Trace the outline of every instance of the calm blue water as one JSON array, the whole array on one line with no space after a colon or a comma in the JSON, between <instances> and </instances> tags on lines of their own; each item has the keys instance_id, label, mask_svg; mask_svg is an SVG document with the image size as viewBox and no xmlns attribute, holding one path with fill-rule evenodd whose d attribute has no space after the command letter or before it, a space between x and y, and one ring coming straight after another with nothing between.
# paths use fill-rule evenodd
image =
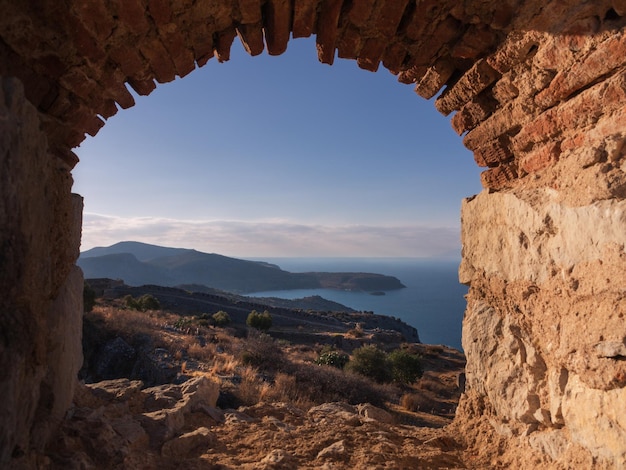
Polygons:
<instances>
[{"instance_id":1,"label":"calm blue water","mask_svg":"<svg viewBox=\"0 0 626 470\"><path fill-rule=\"evenodd\" d=\"M290 272L322 271L327 272L369 272L396 276L407 288L398 290L389 291L383 296L375 296L363 293L325 289L308 289L258 292L249 295L260 297L275 297L291 299L317 295L361 311L371 311L375 313L397 317L417 328L422 342L430 344L444 344L461 350L461 326L465 304L464 296L467 292L467 287L458 283L458 261L409 258L265 258L261 260L273 263Z\"/></svg>"}]
</instances>

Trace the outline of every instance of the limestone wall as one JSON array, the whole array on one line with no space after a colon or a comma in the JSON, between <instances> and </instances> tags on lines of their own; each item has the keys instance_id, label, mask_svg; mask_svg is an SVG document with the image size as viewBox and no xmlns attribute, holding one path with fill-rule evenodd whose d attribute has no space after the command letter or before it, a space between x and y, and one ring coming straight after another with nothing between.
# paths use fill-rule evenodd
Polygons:
<instances>
[{"instance_id":1,"label":"limestone wall","mask_svg":"<svg viewBox=\"0 0 626 470\"><path fill-rule=\"evenodd\" d=\"M40 118L35 108L25 98L20 80L0 77L0 228L0 378L0 466L12 456L19 457L30 452L31 448L42 449L50 432L63 416L71 401L78 371L83 361L80 341L82 334L82 273L74 265L79 253L82 212L82 197L70 195L72 180L69 167L61 160L48 153L47 138L41 130Z\"/></svg>"},{"instance_id":2,"label":"limestone wall","mask_svg":"<svg viewBox=\"0 0 626 470\"><path fill-rule=\"evenodd\" d=\"M484 437L475 431L481 422L504 443L516 468L530 468L541 462L548 468L626 468L626 422L619 410L626 409L626 128L624 47L626 35L607 28L605 32L595 16L575 21L576 31L588 30L588 34L540 34L530 31L534 51L500 78L490 91L495 99L507 99L499 109L463 137L479 164L491 167L482 175L486 190L462 204L463 259L459 279L470 286L463 328L463 344L467 357L467 390L457 421L477 447ZM468 102L453 119L454 124L462 121L473 104ZM486 60L497 62L498 53Z\"/></svg>"}]
</instances>

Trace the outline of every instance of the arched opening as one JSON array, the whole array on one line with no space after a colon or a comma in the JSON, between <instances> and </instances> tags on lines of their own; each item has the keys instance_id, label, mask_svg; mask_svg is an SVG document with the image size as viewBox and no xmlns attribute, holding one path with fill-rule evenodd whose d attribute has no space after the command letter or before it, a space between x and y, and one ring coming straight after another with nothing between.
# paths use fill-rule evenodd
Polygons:
<instances>
[{"instance_id":1,"label":"arched opening","mask_svg":"<svg viewBox=\"0 0 626 470\"><path fill-rule=\"evenodd\" d=\"M74 169L74 191L84 196L82 251L127 240L193 249L235 257L271 261L288 270L308 271L324 269L272 258L362 258L343 265L342 270L359 272L366 269L397 276L409 289L382 297L327 292L331 299L356 309L397 316L418 329L422 342L461 348L461 325L466 289L458 284L457 273L460 256L460 199L480 192L479 170L443 116L389 73L365 73L352 61L337 61L331 69L310 59L316 53L313 40L291 41L289 50L279 57L250 57L235 42L229 63L209 62L203 69L154 91L148 98L136 97L136 106L111 118L104 130L75 149L82 162ZM290 297L317 295L320 291L281 293ZM86 277L103 277L88 269ZM335 262L328 269L341 269Z\"/></svg>"},{"instance_id":2,"label":"arched opening","mask_svg":"<svg viewBox=\"0 0 626 470\"><path fill-rule=\"evenodd\" d=\"M507 463L531 460L568 466L572 462L624 466L624 426L611 410L623 408L626 390L623 274L626 269L624 226L626 171L624 167L624 9L618 2L530 1L489 4L482 2L315 2L191 2L139 0L36 6L23 2L5 4L0 46L2 82L2 179L3 262L0 277L8 295L1 299L4 402L1 409L5 426L0 429L0 461L26 457L46 443L52 429L68 407L74 387L75 345L80 274L74 266L80 240L80 199L70 195L72 166L77 162L71 151L87 133L95 135L106 119L135 102L125 86L147 95L160 83L185 75L215 55L220 61L229 57L232 40L239 34L253 55L262 51L264 40L271 55L283 53L290 36L315 35L320 61L331 64L336 57L355 58L362 68L375 70L381 63L429 98L445 87L434 107L446 114L455 113L451 123L485 171L480 178L486 190L462 206L463 261L460 270L461 281L470 285L463 335L468 360L466 392L456 422L467 444ZM504 441L497 449L480 443Z\"/></svg>"}]
</instances>

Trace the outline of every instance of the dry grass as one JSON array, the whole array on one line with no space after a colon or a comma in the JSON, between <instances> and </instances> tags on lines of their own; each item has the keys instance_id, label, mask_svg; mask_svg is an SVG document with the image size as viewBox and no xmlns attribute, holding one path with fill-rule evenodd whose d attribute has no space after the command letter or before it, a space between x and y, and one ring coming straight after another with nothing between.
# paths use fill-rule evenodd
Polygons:
<instances>
[{"instance_id":1,"label":"dry grass","mask_svg":"<svg viewBox=\"0 0 626 470\"><path fill-rule=\"evenodd\" d=\"M187 348L187 352L188 356L200 361L209 362L215 358L217 354L216 345L213 343L208 343L202 346L196 341Z\"/></svg>"},{"instance_id":2,"label":"dry grass","mask_svg":"<svg viewBox=\"0 0 626 470\"><path fill-rule=\"evenodd\" d=\"M451 389L450 385L443 383L440 379L425 375L419 381L416 385L417 389L427 391L432 393L440 397L451 398L454 394L455 390Z\"/></svg>"},{"instance_id":3,"label":"dry grass","mask_svg":"<svg viewBox=\"0 0 626 470\"><path fill-rule=\"evenodd\" d=\"M252 367L241 367L239 370L241 381L236 390L235 394L242 404L248 406L259 403L264 383L259 377L258 371Z\"/></svg>"},{"instance_id":4,"label":"dry grass","mask_svg":"<svg viewBox=\"0 0 626 470\"><path fill-rule=\"evenodd\" d=\"M220 378L222 395L227 396L224 403L227 407L249 406L262 402L285 402L306 410L313 406L328 402L341 401L353 404L368 403L383 407L393 403L400 404L406 410L433 413L451 405L437 401L437 396L450 398L450 389L436 376L431 377L428 373L411 388L412 392L402 395L404 389L392 384L380 385L363 376L327 366L316 365L314 361L319 355L320 345L291 344L286 341L278 341L266 335L253 332L246 338L237 337L235 329L207 327L202 326L176 330L171 327L182 317L176 314L161 311L143 312L121 309L113 305L98 305L90 315L92 321L98 323L111 334L129 338L139 334L149 335L154 346L166 348L178 362L182 372L188 375L206 375ZM420 345L421 352L428 347L427 354L436 354L440 348Z\"/></svg>"},{"instance_id":5,"label":"dry grass","mask_svg":"<svg viewBox=\"0 0 626 470\"><path fill-rule=\"evenodd\" d=\"M236 359L233 355L225 353L216 356L213 361L211 368L212 373L216 375L230 375L234 374L241 365L240 361Z\"/></svg>"}]
</instances>

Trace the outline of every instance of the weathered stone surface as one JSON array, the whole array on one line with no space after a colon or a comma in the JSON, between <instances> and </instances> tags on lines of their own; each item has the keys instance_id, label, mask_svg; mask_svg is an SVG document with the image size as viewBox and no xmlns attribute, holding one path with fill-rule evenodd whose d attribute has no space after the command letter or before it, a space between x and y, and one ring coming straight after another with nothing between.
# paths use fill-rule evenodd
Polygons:
<instances>
[{"instance_id":1,"label":"weathered stone surface","mask_svg":"<svg viewBox=\"0 0 626 470\"><path fill-rule=\"evenodd\" d=\"M559 204L558 192L544 189L534 194L534 200L519 197L514 194L488 194L483 192L474 198L463 203L462 215L463 225L462 231L464 254L459 272L460 282L469 283L478 271L484 271L486 275L497 275L510 281L523 280L542 283L551 277L554 270L568 270L580 263L604 259L605 248L614 245L623 249L626 230L626 201L600 201L590 205L574 207ZM497 246L508 256L501 256L501 252L493 251L491 246Z\"/></svg>"},{"instance_id":2,"label":"weathered stone surface","mask_svg":"<svg viewBox=\"0 0 626 470\"><path fill-rule=\"evenodd\" d=\"M366 418L385 423L393 423L393 417L386 411L369 404L362 404L357 406L357 412L362 416Z\"/></svg>"},{"instance_id":3,"label":"weathered stone surface","mask_svg":"<svg viewBox=\"0 0 626 470\"><path fill-rule=\"evenodd\" d=\"M625 349L626 325L623 320L626 303L621 287L613 282L626 267L625 239L626 209L624 201L601 200L579 206L564 201L560 192L552 189L536 189L512 193L480 194L463 205L463 259L459 273L461 281L471 285L463 331L463 345L468 359L466 399L475 406L482 406L484 416L499 434L511 437L529 435L529 447L555 460L597 459L601 468L619 468L624 465L624 422L611 410L623 408L626 382L626 364L620 358ZM551 427L559 432L542 432Z\"/></svg>"},{"instance_id":4,"label":"weathered stone surface","mask_svg":"<svg viewBox=\"0 0 626 470\"><path fill-rule=\"evenodd\" d=\"M161 449L161 454L166 457L183 458L190 458L205 452L215 440L215 436L205 427L200 427L194 431L184 434L164 443Z\"/></svg>"},{"instance_id":5,"label":"weathered stone surface","mask_svg":"<svg viewBox=\"0 0 626 470\"><path fill-rule=\"evenodd\" d=\"M80 343L82 296L75 291L81 287L82 274L72 268L79 251L82 202L71 197L71 177L66 164L48 153L46 137L40 129L40 120L36 110L25 98L21 83L17 79L0 78L0 215L2 258L0 265L0 290L3 294L0 299L0 366L4 372L0 378L0 393L3 398L0 407L0 465L12 456L30 451L31 446L41 447L57 419L65 413L74 384L71 376L77 363L81 362ZM40 425L39 434L31 434L31 429Z\"/></svg>"},{"instance_id":6,"label":"weathered stone surface","mask_svg":"<svg viewBox=\"0 0 626 470\"><path fill-rule=\"evenodd\" d=\"M615 468L626 468L626 418L623 412L626 401L626 387L605 392L586 386L576 374L569 379L563 398L563 414L564 420L573 440L591 451L594 456L612 462ZM588 431L589 423L593 423L595 432L591 433Z\"/></svg>"},{"instance_id":7,"label":"weathered stone surface","mask_svg":"<svg viewBox=\"0 0 626 470\"><path fill-rule=\"evenodd\" d=\"M447 115L453 111L457 110L470 101L491 84L499 77L499 73L494 70L485 60L478 62L456 83L448 90L445 91L435 102L435 106L442 114Z\"/></svg>"}]
</instances>

